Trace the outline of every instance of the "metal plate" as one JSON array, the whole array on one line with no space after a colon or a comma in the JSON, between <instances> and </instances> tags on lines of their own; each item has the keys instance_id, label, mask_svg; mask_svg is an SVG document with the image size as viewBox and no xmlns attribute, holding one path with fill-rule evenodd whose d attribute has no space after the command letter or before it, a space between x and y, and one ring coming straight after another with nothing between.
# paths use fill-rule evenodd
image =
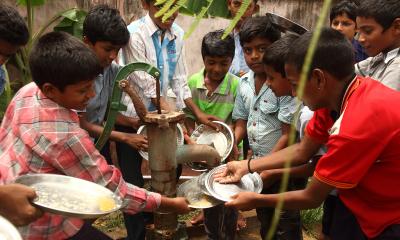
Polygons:
<instances>
[{"instance_id":1,"label":"metal plate","mask_svg":"<svg viewBox=\"0 0 400 240\"><path fill-rule=\"evenodd\" d=\"M15 226L6 219L0 216L0 240L22 240L22 238L19 233Z\"/></svg>"},{"instance_id":2,"label":"metal plate","mask_svg":"<svg viewBox=\"0 0 400 240\"><path fill-rule=\"evenodd\" d=\"M34 188L38 197L33 200L33 204L47 212L72 217L76 217L84 219L90 219L97 218L115 211L123 207L123 202L121 198L108 189L102 186L92 182L68 176L55 174L30 174L28 175L23 175L16 179L16 182Z\"/></svg>"},{"instance_id":3,"label":"metal plate","mask_svg":"<svg viewBox=\"0 0 400 240\"><path fill-rule=\"evenodd\" d=\"M179 123L178 125L177 123L177 136L178 134L177 141L177 145L183 145L184 143L184 139L183 130ZM147 135L146 129L146 125L141 125L143 126L140 126L137 132L137 134ZM148 160L148 152L139 150L139 153L142 157L143 159Z\"/></svg>"},{"instance_id":4,"label":"metal plate","mask_svg":"<svg viewBox=\"0 0 400 240\"><path fill-rule=\"evenodd\" d=\"M184 197L188 200L189 204L189 207L197 209L203 209L212 207L221 204L222 202L216 199L211 196L205 194L200 187L198 183L198 177L191 179L183 183L178 187L177 194L178 197Z\"/></svg>"},{"instance_id":5,"label":"metal plate","mask_svg":"<svg viewBox=\"0 0 400 240\"><path fill-rule=\"evenodd\" d=\"M218 132L206 125L200 125L192 132L191 139L193 140L198 144L203 144L211 146L215 148L221 157L221 163L228 157L232 150L234 142L234 138L233 133L229 126L223 122L217 121L212 121L222 127L220 131ZM196 171L206 171L207 169L206 164L199 162L192 162L186 164Z\"/></svg>"},{"instance_id":6,"label":"metal plate","mask_svg":"<svg viewBox=\"0 0 400 240\"><path fill-rule=\"evenodd\" d=\"M283 32L288 32L286 31L293 33L300 35L301 35L308 31L306 28L286 18L276 14L272 13L267 13L266 16L267 16L271 19L272 23L276 26Z\"/></svg>"},{"instance_id":7,"label":"metal plate","mask_svg":"<svg viewBox=\"0 0 400 240\"><path fill-rule=\"evenodd\" d=\"M245 175L241 178L240 182L231 184L221 184L214 180L214 175L219 172L226 168L226 165L222 165L215 168L208 173L205 179L205 185L208 192L214 197L222 201L230 201L232 196L238 193L243 192L253 192L260 193L263 185L262 180L259 174L255 173L251 174L249 173Z\"/></svg>"}]
</instances>

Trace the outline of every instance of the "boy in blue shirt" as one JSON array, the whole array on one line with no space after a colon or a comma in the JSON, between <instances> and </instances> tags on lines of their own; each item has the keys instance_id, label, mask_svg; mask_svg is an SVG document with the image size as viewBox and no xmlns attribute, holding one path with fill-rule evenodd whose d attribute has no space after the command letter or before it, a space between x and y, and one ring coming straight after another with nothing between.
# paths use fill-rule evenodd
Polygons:
<instances>
[{"instance_id":1,"label":"boy in blue shirt","mask_svg":"<svg viewBox=\"0 0 400 240\"><path fill-rule=\"evenodd\" d=\"M103 69L102 73L95 78L94 83L95 96L89 102L84 112L80 118L80 123L81 127L88 131L91 136L95 138L99 138L103 130L103 124L109 100L111 96L115 79L120 67L113 62L117 56L119 50L129 42L129 33L125 23L120 15L118 10L105 5L97 5L91 9L85 19L83 26L83 40L86 45L94 51ZM138 118L131 118L118 113L116 121L117 127L111 132L110 139L119 143L128 145L132 149L129 158L122 158L117 147L118 160L118 164L125 180L130 183L140 187L144 186L144 181L141 172L141 166L142 160L137 150L147 150L147 141L146 137L127 131L118 126L126 126L137 129L139 126L139 122ZM134 240L133 236L138 235L144 238L145 226L143 216L144 213L138 213L133 215L124 213L125 224L129 238ZM113 164L111 158L108 141L101 151L109 164Z\"/></svg>"},{"instance_id":2,"label":"boy in blue shirt","mask_svg":"<svg viewBox=\"0 0 400 240\"><path fill-rule=\"evenodd\" d=\"M24 46L28 41L29 37L29 33L26 25L24 21L17 11L13 8L1 2L0 7L0 95L3 93L6 82L6 74L5 70L4 65L8 59L18 51L20 47Z\"/></svg>"},{"instance_id":3,"label":"boy in blue shirt","mask_svg":"<svg viewBox=\"0 0 400 240\"><path fill-rule=\"evenodd\" d=\"M264 66L262 61L264 53L267 47L280 38L281 35L278 29L273 26L268 17L254 17L246 20L243 24L239 35L245 58L247 64L252 70L241 77L232 118L235 122L235 128L234 133L236 142L240 142L247 132L251 151L253 152L252 157L257 158L286 147L288 138L288 134L293 115L295 111L295 103L294 98L288 96L277 98L266 84L267 77L264 70ZM274 209L270 208L260 208L256 211L261 224L260 235L264 239L271 223ZM291 220L292 217L289 214L281 219L280 226L286 225L283 221ZM292 226L282 232L286 235L293 230L288 229L292 227L299 228L295 224L287 224Z\"/></svg>"}]
</instances>

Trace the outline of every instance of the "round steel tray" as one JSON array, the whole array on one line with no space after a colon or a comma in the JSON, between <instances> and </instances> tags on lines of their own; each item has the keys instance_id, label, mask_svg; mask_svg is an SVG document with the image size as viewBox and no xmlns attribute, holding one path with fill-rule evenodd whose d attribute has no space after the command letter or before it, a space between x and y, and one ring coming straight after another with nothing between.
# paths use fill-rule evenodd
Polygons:
<instances>
[{"instance_id":1,"label":"round steel tray","mask_svg":"<svg viewBox=\"0 0 400 240\"><path fill-rule=\"evenodd\" d=\"M222 184L214 180L214 175L219 172L226 168L226 165L221 165L211 170L206 176L205 181L205 185L207 190L213 197L222 201L230 201L232 196L238 193L243 192L253 192L260 193L262 189L263 185L262 180L259 174L255 173L251 174L249 173L245 175L241 178L240 182L236 183L228 184Z\"/></svg>"},{"instance_id":2,"label":"round steel tray","mask_svg":"<svg viewBox=\"0 0 400 240\"><path fill-rule=\"evenodd\" d=\"M22 240L22 238L19 233L15 226L6 219L0 216L0 239L3 240Z\"/></svg>"},{"instance_id":3,"label":"round steel tray","mask_svg":"<svg viewBox=\"0 0 400 240\"><path fill-rule=\"evenodd\" d=\"M286 18L276 14L272 13L267 13L266 16L267 16L271 19L272 23L276 26L283 32L288 32L286 31L293 33L300 35L301 35L308 31L306 28Z\"/></svg>"},{"instance_id":4,"label":"round steel tray","mask_svg":"<svg viewBox=\"0 0 400 240\"><path fill-rule=\"evenodd\" d=\"M92 182L81 179L63 175L53 174L29 174L18 177L15 182L34 188L36 192L37 196L32 203L36 206L47 212L70 217L75 217L85 219L93 219L111 213L124 207L122 199L107 188Z\"/></svg>"},{"instance_id":5,"label":"round steel tray","mask_svg":"<svg viewBox=\"0 0 400 240\"><path fill-rule=\"evenodd\" d=\"M189 207L197 209L203 209L212 207L221 204L222 202L209 195L205 194L199 185L199 177L198 177L191 179L183 183L178 187L177 194L178 197L184 197L188 200L189 204Z\"/></svg>"},{"instance_id":6,"label":"round steel tray","mask_svg":"<svg viewBox=\"0 0 400 240\"><path fill-rule=\"evenodd\" d=\"M179 123L178 125L177 123L177 146L185 144L184 143L184 139L183 130ZM143 126L140 126L137 132L137 134L147 135L146 129L146 125L141 125ZM148 160L148 152L139 150L139 154L142 156L143 159Z\"/></svg>"},{"instance_id":7,"label":"round steel tray","mask_svg":"<svg viewBox=\"0 0 400 240\"><path fill-rule=\"evenodd\" d=\"M198 144L203 144L208 145L213 147L217 150L221 157L221 163L228 157L232 150L234 142L234 138L233 133L229 126L223 122L217 121L212 121L222 127L220 131L218 132L210 127L203 124L198 126L192 133L191 138ZM186 164L196 171L206 171L207 169L206 164L201 162L191 162Z\"/></svg>"}]
</instances>

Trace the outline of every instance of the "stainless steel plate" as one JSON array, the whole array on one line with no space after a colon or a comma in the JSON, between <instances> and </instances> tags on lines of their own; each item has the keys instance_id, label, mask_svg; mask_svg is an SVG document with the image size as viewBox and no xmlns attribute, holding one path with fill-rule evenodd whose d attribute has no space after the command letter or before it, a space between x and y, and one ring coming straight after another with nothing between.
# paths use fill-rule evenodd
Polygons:
<instances>
[{"instance_id":1,"label":"stainless steel plate","mask_svg":"<svg viewBox=\"0 0 400 240\"><path fill-rule=\"evenodd\" d=\"M203 209L212 207L222 203L222 202L218 200L211 196L205 194L200 187L198 183L198 177L191 179L183 183L178 187L177 194L178 197L184 197L188 200L189 204L189 207L197 209Z\"/></svg>"},{"instance_id":2,"label":"stainless steel plate","mask_svg":"<svg viewBox=\"0 0 400 240\"><path fill-rule=\"evenodd\" d=\"M198 144L203 144L211 146L215 148L221 157L221 162L223 162L229 155L232 150L234 142L234 138L233 133L229 126L223 122L217 121L212 122L216 123L221 126L221 130L218 132L206 125L200 125L192 132L191 138ZM207 170L206 165L200 162L198 163L187 163L187 165L196 171L203 171Z\"/></svg>"},{"instance_id":3,"label":"stainless steel plate","mask_svg":"<svg viewBox=\"0 0 400 240\"><path fill-rule=\"evenodd\" d=\"M260 193L263 185L262 180L259 174L255 173L251 174L249 173L245 175L241 178L240 182L231 184L221 184L215 181L214 178L215 174L221 171L226 168L226 165L221 165L211 170L207 175L205 181L205 185L208 192L214 197L222 201L230 201L232 196L238 193L243 192L253 192Z\"/></svg>"},{"instance_id":4,"label":"stainless steel plate","mask_svg":"<svg viewBox=\"0 0 400 240\"><path fill-rule=\"evenodd\" d=\"M23 175L16 179L16 183L24 184L35 189L36 193L38 196L33 202L33 204L47 212L72 217L76 217L84 219L90 219L97 218L115 211L123 207L123 202L121 198L108 189L98 184L77 178L63 175L53 174L30 174L28 175Z\"/></svg>"},{"instance_id":5,"label":"stainless steel plate","mask_svg":"<svg viewBox=\"0 0 400 240\"><path fill-rule=\"evenodd\" d=\"M22 238L19 233L17 229L6 219L0 216L0 240L22 240Z\"/></svg>"},{"instance_id":6,"label":"stainless steel plate","mask_svg":"<svg viewBox=\"0 0 400 240\"><path fill-rule=\"evenodd\" d=\"M177 123L177 145L183 145L184 143L184 139L183 130L179 123L178 125ZM147 135L146 128L146 127L147 126L144 125L140 126L137 132L137 134ZM139 154L144 158L142 159L148 160L148 152L144 151L139 151Z\"/></svg>"},{"instance_id":7,"label":"stainless steel plate","mask_svg":"<svg viewBox=\"0 0 400 240\"><path fill-rule=\"evenodd\" d=\"M267 13L266 16L270 17L271 20L273 24L279 28L282 32L291 32L296 34L301 35L308 31L306 28L286 18L276 14L272 13Z\"/></svg>"}]
</instances>

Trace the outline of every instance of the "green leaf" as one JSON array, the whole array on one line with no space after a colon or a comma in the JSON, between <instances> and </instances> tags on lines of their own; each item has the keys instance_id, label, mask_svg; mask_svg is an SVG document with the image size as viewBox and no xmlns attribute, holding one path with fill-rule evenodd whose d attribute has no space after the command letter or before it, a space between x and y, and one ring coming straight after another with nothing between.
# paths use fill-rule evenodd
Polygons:
<instances>
[{"instance_id":1,"label":"green leaf","mask_svg":"<svg viewBox=\"0 0 400 240\"><path fill-rule=\"evenodd\" d=\"M71 10L61 15L61 16L65 17L54 27L54 31L61 31L66 32L76 37L81 39L82 38L83 30L83 23L85 18L87 14L85 11L76 9L71 9Z\"/></svg>"},{"instance_id":2,"label":"green leaf","mask_svg":"<svg viewBox=\"0 0 400 240\"><path fill-rule=\"evenodd\" d=\"M34 6L40 6L45 4L46 0L30 0L31 5ZM27 1L29 0L17 0L17 5L20 5L27 6Z\"/></svg>"}]
</instances>

